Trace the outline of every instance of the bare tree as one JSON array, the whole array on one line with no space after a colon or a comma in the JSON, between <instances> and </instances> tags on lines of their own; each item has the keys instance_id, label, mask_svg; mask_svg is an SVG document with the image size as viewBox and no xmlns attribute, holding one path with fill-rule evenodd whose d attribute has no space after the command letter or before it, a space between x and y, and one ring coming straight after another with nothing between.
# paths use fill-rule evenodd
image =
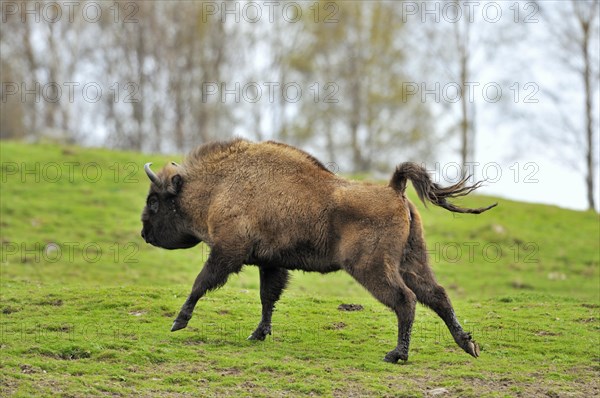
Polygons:
<instances>
[{"instance_id":1,"label":"bare tree","mask_svg":"<svg viewBox=\"0 0 600 398\"><path fill-rule=\"evenodd\" d=\"M461 164L466 165L469 160L473 155L474 128L467 98L464 94L467 92L467 85L471 80L471 75L470 70L471 66L472 50L470 41L471 31L471 23L464 17L461 22L454 25L454 43L457 49L458 65L458 69L460 78L460 87L463 94L460 99L460 128L461 146L460 150L461 154Z\"/></svg>"},{"instance_id":2,"label":"bare tree","mask_svg":"<svg viewBox=\"0 0 600 398\"><path fill-rule=\"evenodd\" d=\"M581 89L576 91L581 96L583 107L581 114L583 118L578 122L572 117L573 111L573 104L569 95L564 92L549 93L555 102L557 110L561 114L558 135L563 136L555 142L560 142L561 148L559 152L561 157L568 156L566 150L569 146L573 150L575 158L570 163L576 166L582 164L586 190L586 200L589 209L596 209L595 195L596 191L594 184L597 167L598 126L594 119L594 113L598 111L593 101L598 91L598 85L600 78L598 67L599 24L600 16L598 0L572 0L566 4L561 4L562 7L545 7L545 2L539 2L544 17L556 49L554 53L561 66L579 80ZM565 131L570 137L564 137ZM583 162L577 161L583 158Z\"/></svg>"},{"instance_id":3,"label":"bare tree","mask_svg":"<svg viewBox=\"0 0 600 398\"><path fill-rule=\"evenodd\" d=\"M137 22L128 24L123 21L117 24L110 21L102 26L103 32L97 53L103 73L111 82L120 82L122 88L129 87L126 93L121 93L120 102L109 96L105 103L106 112L105 121L110 127L108 139L109 145L142 150L184 150L190 146L210 140L218 133L226 136L230 134L228 127L232 122L228 104L221 104L218 99L207 100L204 92L206 84L219 86L228 58L227 52L233 49L229 40L231 36L219 18L207 18L202 13L202 4L191 2L146 2L138 5L136 16ZM120 7L128 7L129 2Z\"/></svg>"},{"instance_id":4,"label":"bare tree","mask_svg":"<svg viewBox=\"0 0 600 398\"><path fill-rule=\"evenodd\" d=\"M445 0L438 8L449 10L458 10L455 14L443 13L423 19L415 18L409 22L409 27L413 32L415 45L411 46L410 51L416 54L420 62L420 66L413 76L425 85L420 91L425 93L425 87L437 92L436 103L432 104L437 119L436 124L449 127L443 133L444 138L458 137L458 150L464 174L468 171L467 163L474 161L476 144L479 109L488 103L479 80L488 71L494 71L493 84L507 79L508 69L520 61L511 55L502 59L502 66L496 65L496 69L489 66L495 64L498 53L511 48L524 37L525 27L524 21L513 18L505 9L505 16L496 20L481 15L480 3L471 3L475 6L471 9L467 3L455 0ZM506 104L499 102L497 112L504 117ZM445 87L456 87L457 93L445 91ZM501 7L497 2L492 2L493 7ZM487 106L486 115L491 116Z\"/></svg>"},{"instance_id":5,"label":"bare tree","mask_svg":"<svg viewBox=\"0 0 600 398\"><path fill-rule=\"evenodd\" d=\"M583 61L583 70L579 70L585 92L585 161L586 173L585 177L587 192L588 209L595 209L594 188L594 174L595 170L594 163L594 139L592 106L593 98L593 80L597 80L597 75L594 79L592 68L598 65L598 59L594 60L590 54L592 45L597 45L598 33L597 29L598 25L598 1L582 2L571 0L573 11L578 23L579 31L579 53Z\"/></svg>"},{"instance_id":6,"label":"bare tree","mask_svg":"<svg viewBox=\"0 0 600 398\"><path fill-rule=\"evenodd\" d=\"M300 42L299 48L293 53L290 65L294 72L301 75L307 83L312 80L320 92L318 98L309 98L302 103L302 117L292 126L294 134L324 143L330 158L350 159L354 173L387 169L391 163L396 162L403 148L411 148L413 156L427 157L435 148L428 122L426 107L416 99L407 100L404 87L408 70L404 62L409 55L405 51L408 32L400 21L400 8L391 3L381 2L366 3L322 2L323 9L335 3L338 11L334 21L316 23L311 19L304 21L306 30L310 35Z\"/></svg>"}]
</instances>

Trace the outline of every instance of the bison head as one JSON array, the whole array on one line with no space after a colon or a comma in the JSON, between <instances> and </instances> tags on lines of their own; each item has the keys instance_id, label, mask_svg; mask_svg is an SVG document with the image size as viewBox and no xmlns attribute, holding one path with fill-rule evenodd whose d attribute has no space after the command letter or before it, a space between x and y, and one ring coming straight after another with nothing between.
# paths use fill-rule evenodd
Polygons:
<instances>
[{"instance_id":1,"label":"bison head","mask_svg":"<svg viewBox=\"0 0 600 398\"><path fill-rule=\"evenodd\" d=\"M200 242L191 229L192 221L181 207L181 197L184 180L179 170L180 166L173 162L156 175L150 168L151 163L147 163L144 168L151 182L150 188L142 214L141 219L143 226L141 233L142 238L149 244L167 249L177 249L193 247Z\"/></svg>"}]
</instances>

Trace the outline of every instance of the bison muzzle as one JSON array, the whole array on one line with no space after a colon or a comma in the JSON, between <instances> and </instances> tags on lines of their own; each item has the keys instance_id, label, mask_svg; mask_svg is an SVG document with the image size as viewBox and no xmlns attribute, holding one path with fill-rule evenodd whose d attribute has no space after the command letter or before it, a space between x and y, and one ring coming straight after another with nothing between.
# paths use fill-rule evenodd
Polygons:
<instances>
[{"instance_id":1,"label":"bison muzzle","mask_svg":"<svg viewBox=\"0 0 600 398\"><path fill-rule=\"evenodd\" d=\"M230 274L239 272L245 264L259 266L262 319L249 339L262 340L270 333L273 309L287 283L290 269L324 273L345 270L376 298L396 313L398 324L398 345L384 357L387 362L407 361L416 301L421 302L440 315L460 348L476 358L479 354L479 346L460 325L445 290L437 282L429 265L420 214L405 194L407 180L411 180L420 199L454 212L479 214L493 207L466 209L450 203L447 199L465 195L481 185L466 185L467 179L446 188L433 182L423 168L413 163L398 165L388 186L349 181L334 174L308 153L287 145L274 142L254 143L240 139L205 144L192 151L181 165L170 163L156 174L146 164L145 171L152 182L142 217L142 237L149 244L168 249L190 248L203 241L211 248L210 253L171 329L175 331L186 327L198 300L208 292L225 284Z\"/></svg>"}]
</instances>

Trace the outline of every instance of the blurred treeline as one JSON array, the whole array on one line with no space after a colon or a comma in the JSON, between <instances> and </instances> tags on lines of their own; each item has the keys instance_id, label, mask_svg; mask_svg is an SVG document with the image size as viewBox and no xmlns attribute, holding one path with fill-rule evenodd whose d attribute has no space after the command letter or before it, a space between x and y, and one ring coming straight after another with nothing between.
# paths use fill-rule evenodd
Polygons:
<instances>
[{"instance_id":1,"label":"blurred treeline","mask_svg":"<svg viewBox=\"0 0 600 398\"><path fill-rule=\"evenodd\" d=\"M7 96L5 116L2 121L3 136L35 138L38 134L57 135L80 143L100 133L108 146L138 150L185 150L198 143L239 134L258 139L273 138L304 145L308 140L327 150L330 160L349 155L356 170L367 170L375 152L384 155L392 142L395 147L411 146L427 153L432 146L428 110L420 101L403 99L402 83L408 79L405 73L404 24L399 23L399 9L392 3L297 3L283 10L285 3L269 9L259 2L259 8L247 7L248 2L147 2L102 3L103 18L94 24L75 11L72 23L65 16L55 23L36 22L32 14L24 24L19 15L10 15L3 29L3 81L15 81L19 87L5 87L19 92ZM70 90L74 100L67 98Z\"/></svg>"},{"instance_id":2,"label":"blurred treeline","mask_svg":"<svg viewBox=\"0 0 600 398\"><path fill-rule=\"evenodd\" d=\"M240 135L256 139L275 139L311 148L326 160L346 165L351 171L384 170L401 159L427 160L441 147L454 151L463 163L473 156L478 116L475 105L482 100L477 94L474 101L443 91L444 82L453 82L459 88L483 78L479 71L489 67L499 55L505 57L490 78L506 84L504 97L486 117L504 120L507 111L519 115L510 87L523 64L516 51L528 34L526 17L532 14L524 2L512 9L505 5L503 19L493 23L481 19L480 8L471 22L461 1L427 2L430 10L438 8L441 18L437 24L431 16L422 21L423 9L413 16L410 6L426 7L426 2L377 1L309 1L305 2L191 1L54 2L44 1L2 2L2 98L1 137L34 140L47 137L71 142L145 151L185 151L198 143ZM433 90L436 82L441 82L441 99L413 92L424 84ZM449 4L458 6L463 16L450 23L443 9Z\"/></svg>"}]
</instances>

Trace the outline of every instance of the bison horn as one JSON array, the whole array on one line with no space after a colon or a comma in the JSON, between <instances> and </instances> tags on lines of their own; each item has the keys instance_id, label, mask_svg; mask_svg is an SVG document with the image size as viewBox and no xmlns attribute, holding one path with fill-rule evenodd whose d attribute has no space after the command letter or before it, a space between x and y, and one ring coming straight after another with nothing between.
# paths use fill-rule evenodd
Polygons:
<instances>
[{"instance_id":1,"label":"bison horn","mask_svg":"<svg viewBox=\"0 0 600 398\"><path fill-rule=\"evenodd\" d=\"M144 169L148 177L153 183L157 184L159 183L159 179L155 173L150 169L150 166L153 164L151 163L147 163L144 165Z\"/></svg>"}]
</instances>

